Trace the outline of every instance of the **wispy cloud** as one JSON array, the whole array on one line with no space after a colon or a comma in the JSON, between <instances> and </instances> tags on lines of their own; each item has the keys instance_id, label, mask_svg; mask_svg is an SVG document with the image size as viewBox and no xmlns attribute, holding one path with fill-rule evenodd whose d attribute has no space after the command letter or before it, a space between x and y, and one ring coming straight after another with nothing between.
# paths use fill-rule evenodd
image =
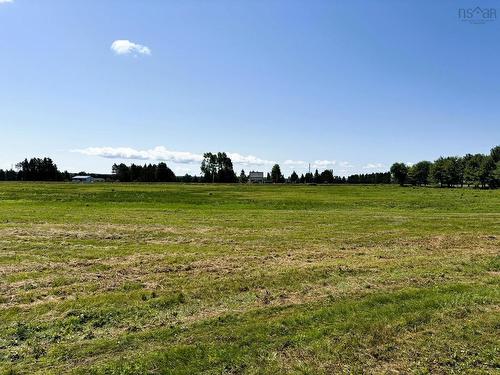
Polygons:
<instances>
[{"instance_id":1,"label":"wispy cloud","mask_svg":"<svg viewBox=\"0 0 500 375\"><path fill-rule=\"evenodd\" d=\"M291 166L303 166L307 165L307 162L302 160L291 160L289 159L284 161L284 165Z\"/></svg>"},{"instance_id":2,"label":"wispy cloud","mask_svg":"<svg viewBox=\"0 0 500 375\"><path fill-rule=\"evenodd\" d=\"M77 149L71 151L86 155L93 156L97 156L112 159L126 159L145 160L168 161L179 163L191 163L200 162L204 159L202 155L189 152L175 151L169 150L162 146L158 146L154 148L146 150L138 150L127 147L90 147L83 149Z\"/></svg>"},{"instance_id":3,"label":"wispy cloud","mask_svg":"<svg viewBox=\"0 0 500 375\"><path fill-rule=\"evenodd\" d=\"M128 147L90 147L82 149L70 150L73 152L91 156L97 156L112 159L128 159L141 160L164 161L185 164L200 163L203 159L203 155L195 153L182 151L175 151L169 150L163 146L158 146L151 149L143 150L139 150ZM262 159L252 155L242 155L238 153L228 153L234 164L257 166L271 165L275 163L274 161Z\"/></svg>"},{"instance_id":4,"label":"wispy cloud","mask_svg":"<svg viewBox=\"0 0 500 375\"><path fill-rule=\"evenodd\" d=\"M288 159L283 162L284 165L290 168L304 168L309 166L313 169L331 169L335 167L335 169L342 167L342 171L347 169L355 167L348 162L344 161L328 160L315 160L311 162L300 160L294 160Z\"/></svg>"},{"instance_id":5,"label":"wispy cloud","mask_svg":"<svg viewBox=\"0 0 500 375\"><path fill-rule=\"evenodd\" d=\"M198 169L199 165L203 159L203 154L186 151L178 151L170 150L163 146L156 147L142 150L129 147L90 147L71 150L71 152L79 153L84 155L100 157L110 159L157 161L162 161L173 163L177 172L182 173L189 171L193 172ZM285 173L291 172L293 169L300 173L308 169L309 162L302 160L296 160L288 159L282 162L270 160L251 155L245 155L234 152L226 152L231 159L236 169L242 168L249 169L270 170L271 166L277 163L282 165ZM329 169L333 169L334 173L341 174L353 173L354 166L348 162L344 161L326 160L316 160L310 163L312 170L316 169L320 170ZM382 168L383 164L367 164L366 168L378 167Z\"/></svg>"},{"instance_id":6,"label":"wispy cloud","mask_svg":"<svg viewBox=\"0 0 500 375\"><path fill-rule=\"evenodd\" d=\"M13 3L14 0L0 0L0 4Z\"/></svg>"},{"instance_id":7,"label":"wispy cloud","mask_svg":"<svg viewBox=\"0 0 500 375\"><path fill-rule=\"evenodd\" d=\"M380 163L369 163L365 165L364 164L363 169L382 169L387 167L384 164Z\"/></svg>"},{"instance_id":8,"label":"wispy cloud","mask_svg":"<svg viewBox=\"0 0 500 375\"><path fill-rule=\"evenodd\" d=\"M270 160L267 160L256 157L252 155L248 155L246 156L236 153L227 153L230 158L232 159L233 163L245 165L271 165L275 164L275 162Z\"/></svg>"},{"instance_id":9,"label":"wispy cloud","mask_svg":"<svg viewBox=\"0 0 500 375\"><path fill-rule=\"evenodd\" d=\"M132 42L128 40L115 40L111 45L111 50L115 53L119 55L133 54L134 55L140 54L145 55L151 55L151 51L149 47L136 43Z\"/></svg>"},{"instance_id":10,"label":"wispy cloud","mask_svg":"<svg viewBox=\"0 0 500 375\"><path fill-rule=\"evenodd\" d=\"M333 160L315 160L312 164L313 167L318 168L323 168L332 167L336 165L337 165L337 161Z\"/></svg>"}]
</instances>

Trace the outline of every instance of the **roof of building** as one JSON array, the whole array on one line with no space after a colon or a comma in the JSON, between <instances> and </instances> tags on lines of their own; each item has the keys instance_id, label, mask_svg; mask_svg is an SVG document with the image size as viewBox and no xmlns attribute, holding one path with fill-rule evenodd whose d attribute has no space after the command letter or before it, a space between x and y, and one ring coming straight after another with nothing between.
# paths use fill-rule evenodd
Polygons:
<instances>
[{"instance_id":1,"label":"roof of building","mask_svg":"<svg viewBox=\"0 0 500 375\"><path fill-rule=\"evenodd\" d=\"M262 172L255 172L251 171L253 172L249 172L249 177L263 177L264 175L264 173Z\"/></svg>"},{"instance_id":2,"label":"roof of building","mask_svg":"<svg viewBox=\"0 0 500 375\"><path fill-rule=\"evenodd\" d=\"M92 176L73 176L72 179L87 179L92 178Z\"/></svg>"}]
</instances>

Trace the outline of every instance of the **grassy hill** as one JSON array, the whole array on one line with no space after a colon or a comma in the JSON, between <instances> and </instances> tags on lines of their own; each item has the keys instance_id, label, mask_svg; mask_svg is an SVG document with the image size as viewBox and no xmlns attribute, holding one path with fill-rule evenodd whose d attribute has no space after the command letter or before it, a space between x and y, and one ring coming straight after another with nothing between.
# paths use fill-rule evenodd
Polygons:
<instances>
[{"instance_id":1,"label":"grassy hill","mask_svg":"<svg viewBox=\"0 0 500 375\"><path fill-rule=\"evenodd\" d=\"M142 373L165 374L398 373L499 373L500 363L500 191L464 189L406 188L391 186L321 186L133 184L86 184L0 183L0 373L27 374L133 374Z\"/></svg>"}]
</instances>

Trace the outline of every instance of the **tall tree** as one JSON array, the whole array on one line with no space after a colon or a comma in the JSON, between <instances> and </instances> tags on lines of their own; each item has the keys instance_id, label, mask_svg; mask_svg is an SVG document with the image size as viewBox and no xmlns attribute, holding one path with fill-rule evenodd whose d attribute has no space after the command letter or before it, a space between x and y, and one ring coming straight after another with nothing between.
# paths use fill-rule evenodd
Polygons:
<instances>
[{"instance_id":1,"label":"tall tree","mask_svg":"<svg viewBox=\"0 0 500 375\"><path fill-rule=\"evenodd\" d=\"M316 183L321 183L320 177L318 169L316 169L313 177L313 182Z\"/></svg>"},{"instance_id":2,"label":"tall tree","mask_svg":"<svg viewBox=\"0 0 500 375\"><path fill-rule=\"evenodd\" d=\"M428 185L430 170L432 163L428 161L420 161L409 168L408 175L413 184L420 185Z\"/></svg>"},{"instance_id":3,"label":"tall tree","mask_svg":"<svg viewBox=\"0 0 500 375\"><path fill-rule=\"evenodd\" d=\"M492 188L496 188L500 187L500 161L499 161L495 163L495 169L493 170L491 174L492 178L491 185Z\"/></svg>"},{"instance_id":4,"label":"tall tree","mask_svg":"<svg viewBox=\"0 0 500 375\"><path fill-rule=\"evenodd\" d=\"M233 169L233 165L231 160L225 152L219 152L216 154L209 152L204 154L204 158L201 164L201 170L204 175L205 182L236 182L237 178L235 173Z\"/></svg>"},{"instance_id":5,"label":"tall tree","mask_svg":"<svg viewBox=\"0 0 500 375\"><path fill-rule=\"evenodd\" d=\"M492 159L495 164L495 168L492 172L492 176L491 187L498 188L500 185L500 145L495 147L491 149L490 155Z\"/></svg>"},{"instance_id":6,"label":"tall tree","mask_svg":"<svg viewBox=\"0 0 500 375\"><path fill-rule=\"evenodd\" d=\"M481 163L479 171L479 179L481 184L483 188L487 186L492 187L495 185L494 178L494 172L496 168L496 165L492 157L489 155L484 157Z\"/></svg>"},{"instance_id":7,"label":"tall tree","mask_svg":"<svg viewBox=\"0 0 500 375\"><path fill-rule=\"evenodd\" d=\"M333 183L334 181L333 170L329 170L327 169L322 172L319 177L320 182L325 183Z\"/></svg>"},{"instance_id":8,"label":"tall tree","mask_svg":"<svg viewBox=\"0 0 500 375\"><path fill-rule=\"evenodd\" d=\"M309 172L307 172L304 177L305 184L306 183L312 183L313 181L313 174Z\"/></svg>"},{"instance_id":9,"label":"tall tree","mask_svg":"<svg viewBox=\"0 0 500 375\"><path fill-rule=\"evenodd\" d=\"M495 163L496 163L500 161L500 144L499 146L495 146L495 147L491 149L490 154L490 155Z\"/></svg>"},{"instance_id":10,"label":"tall tree","mask_svg":"<svg viewBox=\"0 0 500 375\"><path fill-rule=\"evenodd\" d=\"M390 171L395 181L401 185L402 187L405 183L408 175L408 167L403 163L395 163L391 166Z\"/></svg>"},{"instance_id":11,"label":"tall tree","mask_svg":"<svg viewBox=\"0 0 500 375\"><path fill-rule=\"evenodd\" d=\"M248 182L248 178L247 175L246 175L244 170L242 169L240 173L239 180L240 183L246 183Z\"/></svg>"},{"instance_id":12,"label":"tall tree","mask_svg":"<svg viewBox=\"0 0 500 375\"><path fill-rule=\"evenodd\" d=\"M485 156L481 154L476 154L472 155L468 154L463 157L464 163L464 180L467 185L473 185L476 187L478 187L480 183L480 168L482 163Z\"/></svg>"},{"instance_id":13,"label":"tall tree","mask_svg":"<svg viewBox=\"0 0 500 375\"><path fill-rule=\"evenodd\" d=\"M42 159L40 158L33 158L29 160L26 159L16 164L16 167L19 169L18 176L21 179L27 181L56 181L62 179L62 175L59 171L56 164L53 163L52 159L46 157Z\"/></svg>"},{"instance_id":14,"label":"tall tree","mask_svg":"<svg viewBox=\"0 0 500 375\"><path fill-rule=\"evenodd\" d=\"M201 164L201 170L204 176L205 183L206 182L215 182L215 180L217 169L217 155L210 152L208 152L203 155L204 158Z\"/></svg>"},{"instance_id":15,"label":"tall tree","mask_svg":"<svg viewBox=\"0 0 500 375\"><path fill-rule=\"evenodd\" d=\"M217 154L218 170L218 181L226 183L233 183L238 181L235 173L233 169L233 164L231 160L224 151Z\"/></svg>"},{"instance_id":16,"label":"tall tree","mask_svg":"<svg viewBox=\"0 0 500 375\"><path fill-rule=\"evenodd\" d=\"M15 170L11 169L5 172L5 180L8 181L15 181L19 179L18 174Z\"/></svg>"},{"instance_id":17,"label":"tall tree","mask_svg":"<svg viewBox=\"0 0 500 375\"><path fill-rule=\"evenodd\" d=\"M431 167L430 172L431 177L433 181L439 183L441 187L449 180L449 178L447 174L447 169L446 162L445 158L441 157L434 161L434 162Z\"/></svg>"},{"instance_id":18,"label":"tall tree","mask_svg":"<svg viewBox=\"0 0 500 375\"><path fill-rule=\"evenodd\" d=\"M272 167L271 174L271 178L273 183L276 183L281 182L281 173L280 166L277 164L276 164Z\"/></svg>"},{"instance_id":19,"label":"tall tree","mask_svg":"<svg viewBox=\"0 0 500 375\"><path fill-rule=\"evenodd\" d=\"M155 176L155 180L159 182L172 182L176 181L176 177L174 172L168 167L166 163L162 162L160 162L156 167Z\"/></svg>"},{"instance_id":20,"label":"tall tree","mask_svg":"<svg viewBox=\"0 0 500 375\"><path fill-rule=\"evenodd\" d=\"M296 183L297 182L299 178L296 172L294 171L293 171L290 177L290 181L293 183Z\"/></svg>"},{"instance_id":21,"label":"tall tree","mask_svg":"<svg viewBox=\"0 0 500 375\"><path fill-rule=\"evenodd\" d=\"M112 172L116 177L118 181L123 182L127 182L131 181L130 178L130 172L128 166L123 163L118 164L120 165L114 164L113 164L112 168Z\"/></svg>"}]
</instances>

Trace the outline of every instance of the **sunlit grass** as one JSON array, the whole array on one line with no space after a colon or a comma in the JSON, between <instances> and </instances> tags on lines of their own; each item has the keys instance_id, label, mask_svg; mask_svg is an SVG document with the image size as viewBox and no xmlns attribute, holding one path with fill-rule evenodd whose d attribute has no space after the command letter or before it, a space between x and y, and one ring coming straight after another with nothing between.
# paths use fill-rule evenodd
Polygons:
<instances>
[{"instance_id":1,"label":"sunlit grass","mask_svg":"<svg viewBox=\"0 0 500 375\"><path fill-rule=\"evenodd\" d=\"M292 186L144 184L100 184L88 185L21 183L1 183L0 194L0 370L6 373L79 373L83 374L192 373L389 373L495 373L499 368L500 191L465 189L402 188L393 186Z\"/></svg>"}]
</instances>

